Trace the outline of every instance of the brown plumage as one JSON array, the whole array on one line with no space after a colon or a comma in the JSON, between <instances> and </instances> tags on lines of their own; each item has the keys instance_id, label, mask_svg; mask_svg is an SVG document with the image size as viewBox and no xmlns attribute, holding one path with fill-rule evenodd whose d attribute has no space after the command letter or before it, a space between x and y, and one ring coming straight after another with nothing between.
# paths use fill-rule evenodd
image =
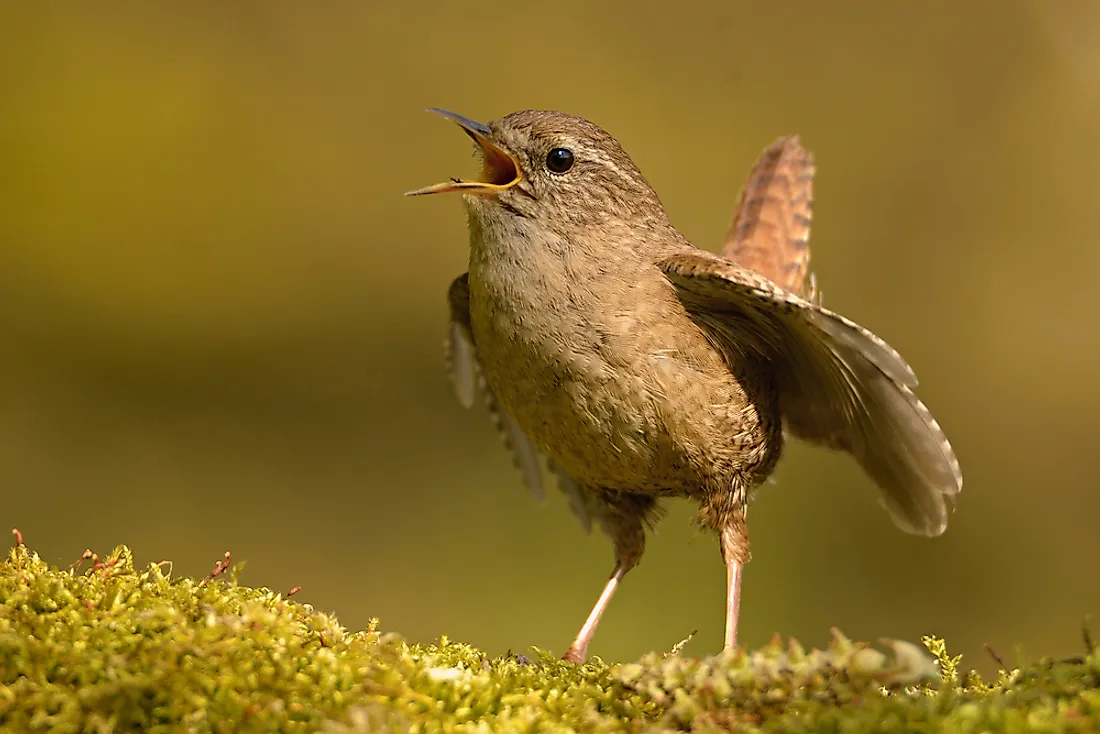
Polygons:
<instances>
[{"instance_id":1,"label":"brown plumage","mask_svg":"<svg viewBox=\"0 0 1100 734\"><path fill-rule=\"evenodd\" d=\"M815 170L812 154L803 148L798 136L781 137L762 153L750 171L747 181L741 190L722 254L742 267L756 271L787 291L816 302L816 284L809 270L810 253L809 238L813 209L813 178Z\"/></svg>"},{"instance_id":2,"label":"brown plumage","mask_svg":"<svg viewBox=\"0 0 1100 734\"><path fill-rule=\"evenodd\" d=\"M657 519L663 497L688 497L700 504L700 521L717 533L727 569L726 646L735 645L742 570L750 549L744 512L751 492L769 476L780 456L785 426L792 435L851 453L878 486L885 506L900 528L931 536L942 532L962 477L944 433L912 392L916 376L897 352L868 330L820 306L806 284L812 164L795 139L778 142L756 167L742 196L727 248L728 258L693 247L670 223L656 194L614 138L586 120L556 112L525 110L485 126L442 110L475 140L485 160L481 181L451 181L411 193L462 192L470 220L470 269L452 283L448 362L458 395L469 406L480 392L533 492L542 493L541 461L544 457L583 524L598 523L615 543L616 563L611 577L565 658L582 662L602 612L622 579L643 555L647 527Z\"/></svg>"}]
</instances>

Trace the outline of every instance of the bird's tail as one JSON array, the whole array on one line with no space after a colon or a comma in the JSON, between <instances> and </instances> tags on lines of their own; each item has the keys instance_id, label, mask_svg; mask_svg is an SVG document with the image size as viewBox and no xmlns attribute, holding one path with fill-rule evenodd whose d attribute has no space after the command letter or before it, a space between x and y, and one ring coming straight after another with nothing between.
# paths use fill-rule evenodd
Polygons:
<instances>
[{"instance_id":1,"label":"bird's tail","mask_svg":"<svg viewBox=\"0 0 1100 734\"><path fill-rule=\"evenodd\" d=\"M812 220L814 163L812 154L802 147L798 136L781 137L763 152L754 165L740 194L722 254L740 266L761 274L783 288L815 303L819 301L815 280L809 272L810 251L808 239Z\"/></svg>"}]
</instances>

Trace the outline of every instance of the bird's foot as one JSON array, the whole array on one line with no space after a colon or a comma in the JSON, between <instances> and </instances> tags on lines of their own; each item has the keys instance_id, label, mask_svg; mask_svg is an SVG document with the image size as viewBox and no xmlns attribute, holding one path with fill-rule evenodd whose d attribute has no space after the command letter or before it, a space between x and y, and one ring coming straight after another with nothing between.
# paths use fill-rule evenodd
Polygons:
<instances>
[{"instance_id":1,"label":"bird's foot","mask_svg":"<svg viewBox=\"0 0 1100 734\"><path fill-rule=\"evenodd\" d=\"M562 660L580 665L584 665L586 661L586 650L574 647L570 647L570 649L562 656Z\"/></svg>"}]
</instances>

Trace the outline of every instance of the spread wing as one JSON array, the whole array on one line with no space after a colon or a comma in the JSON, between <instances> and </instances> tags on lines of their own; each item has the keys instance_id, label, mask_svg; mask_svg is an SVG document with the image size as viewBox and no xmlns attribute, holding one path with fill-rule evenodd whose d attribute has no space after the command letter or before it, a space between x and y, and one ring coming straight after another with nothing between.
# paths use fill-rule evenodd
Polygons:
<instances>
[{"instance_id":1,"label":"spread wing","mask_svg":"<svg viewBox=\"0 0 1100 734\"><path fill-rule=\"evenodd\" d=\"M449 290L450 324L445 345L445 362L459 400L465 408L471 408L479 394L516 466L521 472L524 482L537 500L542 501L545 496L540 460L541 455L511 417L499 404L494 393L485 380L478 360L470 323L468 275L464 274L454 280ZM596 495L587 491L550 461L548 467L558 480L558 485L585 531L590 532L593 517L596 513Z\"/></svg>"},{"instance_id":2,"label":"spread wing","mask_svg":"<svg viewBox=\"0 0 1100 734\"><path fill-rule=\"evenodd\" d=\"M779 382L781 409L790 432L803 440L850 452L881 490L883 503L899 528L915 534L938 535L945 530L949 514L962 483L960 467L947 438L926 407L915 397L916 376L899 354L878 337L856 323L785 290L763 276L740 267L726 259L700 250L668 258L658 263L693 316L732 359L746 358L746 344L764 345L747 357L767 359Z\"/></svg>"}]
</instances>

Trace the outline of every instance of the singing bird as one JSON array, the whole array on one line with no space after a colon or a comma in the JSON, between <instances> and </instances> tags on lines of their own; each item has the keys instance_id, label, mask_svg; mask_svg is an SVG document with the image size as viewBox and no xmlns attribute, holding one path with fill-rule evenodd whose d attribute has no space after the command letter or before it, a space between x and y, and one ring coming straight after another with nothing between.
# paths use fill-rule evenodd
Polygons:
<instances>
[{"instance_id":1,"label":"singing bird","mask_svg":"<svg viewBox=\"0 0 1100 734\"><path fill-rule=\"evenodd\" d=\"M736 646L743 568L750 551L745 515L751 494L776 467L786 435L851 454L880 490L881 502L902 531L931 536L942 534L962 483L960 466L944 433L915 393L917 378L900 354L864 327L822 306L807 270L813 164L794 138L782 139L762 156L741 196L723 256L696 248L674 227L656 193L618 142L600 127L580 117L552 111L526 109L485 125L445 110L432 110L456 123L476 144L484 163L479 180L452 179L407 194L460 193L469 219L469 269L451 284L447 362L459 399L468 407L481 395L532 492L543 493L541 462L545 461L586 529L595 521L613 541L614 571L564 658L582 664L601 616L626 573L638 564L663 499L682 496L698 502L700 523L716 532L727 571L725 648Z\"/></svg>"}]
</instances>

